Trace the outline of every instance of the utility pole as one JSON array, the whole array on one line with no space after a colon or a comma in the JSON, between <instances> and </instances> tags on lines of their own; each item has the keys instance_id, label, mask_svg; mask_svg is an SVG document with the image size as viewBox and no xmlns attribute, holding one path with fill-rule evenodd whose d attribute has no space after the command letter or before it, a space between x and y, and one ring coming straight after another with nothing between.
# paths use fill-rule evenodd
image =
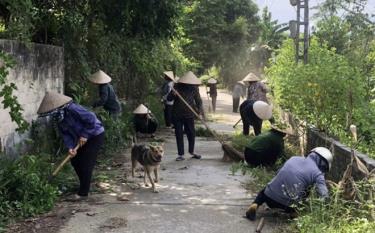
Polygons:
<instances>
[{"instance_id":1,"label":"utility pole","mask_svg":"<svg viewBox=\"0 0 375 233\"><path fill-rule=\"evenodd\" d=\"M295 48L296 54L295 52L296 63L298 63L302 58L305 64L309 63L308 62L308 58L309 38L309 5L308 0L290 0L290 4L297 7L297 17L296 21L290 21L289 25L291 33L291 37L294 38L295 44ZM303 21L301 21L301 16L303 13ZM301 51L300 47L304 49ZM301 26L304 28L301 30ZM302 33L303 34L301 37L301 31Z\"/></svg>"}]
</instances>

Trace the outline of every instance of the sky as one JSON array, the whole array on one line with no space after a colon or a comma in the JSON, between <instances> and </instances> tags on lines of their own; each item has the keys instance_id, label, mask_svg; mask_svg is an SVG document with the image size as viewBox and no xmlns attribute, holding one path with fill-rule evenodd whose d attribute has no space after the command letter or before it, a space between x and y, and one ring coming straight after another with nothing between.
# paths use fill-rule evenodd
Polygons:
<instances>
[{"instance_id":1,"label":"sky","mask_svg":"<svg viewBox=\"0 0 375 233\"><path fill-rule=\"evenodd\" d=\"M278 23L287 23L291 20L295 20L296 18L296 8L290 5L290 1L288 0L256 0L256 4L257 3L260 10L260 12L267 5L269 10L272 14L272 18L278 20ZM367 9L365 10L369 13L375 14L375 0L368 0ZM315 6L319 3L325 1L323 0L309 0L309 7L311 10L311 7ZM314 12L312 9L310 12L310 16L309 18L311 19ZM314 24L313 20L311 24Z\"/></svg>"}]
</instances>

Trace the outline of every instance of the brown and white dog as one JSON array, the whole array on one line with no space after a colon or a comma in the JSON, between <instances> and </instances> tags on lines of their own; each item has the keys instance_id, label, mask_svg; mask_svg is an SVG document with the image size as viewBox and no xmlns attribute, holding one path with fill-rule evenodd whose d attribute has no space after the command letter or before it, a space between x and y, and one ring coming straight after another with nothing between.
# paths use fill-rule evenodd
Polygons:
<instances>
[{"instance_id":1,"label":"brown and white dog","mask_svg":"<svg viewBox=\"0 0 375 233\"><path fill-rule=\"evenodd\" d=\"M164 154L164 150L163 145L153 146L151 145L148 147L144 145L134 144L131 151L132 171L132 176L134 179L136 165L139 163L143 166L144 170L144 181L146 188L148 185L146 178L146 174L152 184L153 192L157 193L155 185L159 180L159 170L161 161ZM152 171L154 173L155 179L152 179L151 175Z\"/></svg>"}]
</instances>

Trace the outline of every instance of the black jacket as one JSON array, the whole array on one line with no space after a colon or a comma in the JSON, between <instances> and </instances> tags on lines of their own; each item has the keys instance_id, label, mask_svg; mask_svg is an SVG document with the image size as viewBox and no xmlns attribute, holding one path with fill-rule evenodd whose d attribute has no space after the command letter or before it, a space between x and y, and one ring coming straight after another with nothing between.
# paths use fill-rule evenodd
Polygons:
<instances>
[{"instance_id":1,"label":"black jacket","mask_svg":"<svg viewBox=\"0 0 375 233\"><path fill-rule=\"evenodd\" d=\"M199 92L198 86L194 85L178 83L179 84L176 84L174 88L185 100L193 109L195 109L198 114L199 114L202 108L202 101ZM181 101L179 97L172 91L168 96L166 100L170 101L174 100L174 102L172 110L172 114L173 118L193 118L196 116L191 111L185 104L185 103Z\"/></svg>"},{"instance_id":2,"label":"black jacket","mask_svg":"<svg viewBox=\"0 0 375 233\"><path fill-rule=\"evenodd\" d=\"M99 87L99 92L100 100L96 101L93 105L94 109L96 107L103 106L104 109L110 113L117 113L121 111L121 107L114 90L112 86L113 85L106 83L108 84L100 84Z\"/></svg>"}]
</instances>

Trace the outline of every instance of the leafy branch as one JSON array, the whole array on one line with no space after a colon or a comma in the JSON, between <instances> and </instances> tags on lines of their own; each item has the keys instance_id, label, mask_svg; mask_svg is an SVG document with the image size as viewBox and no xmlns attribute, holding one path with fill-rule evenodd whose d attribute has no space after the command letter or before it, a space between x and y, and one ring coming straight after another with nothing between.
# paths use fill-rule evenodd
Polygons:
<instances>
[{"instance_id":1,"label":"leafy branch","mask_svg":"<svg viewBox=\"0 0 375 233\"><path fill-rule=\"evenodd\" d=\"M9 73L10 68L14 67L15 63L14 59L8 54L3 51L0 51L0 97L3 97L2 103L4 108L5 109L9 108L9 114L12 121L17 123L17 127L16 131L21 133L26 131L29 127L29 123L24 119L22 115L23 109L19 103L17 97L13 93L17 88L14 83L7 83L7 77Z\"/></svg>"}]
</instances>

